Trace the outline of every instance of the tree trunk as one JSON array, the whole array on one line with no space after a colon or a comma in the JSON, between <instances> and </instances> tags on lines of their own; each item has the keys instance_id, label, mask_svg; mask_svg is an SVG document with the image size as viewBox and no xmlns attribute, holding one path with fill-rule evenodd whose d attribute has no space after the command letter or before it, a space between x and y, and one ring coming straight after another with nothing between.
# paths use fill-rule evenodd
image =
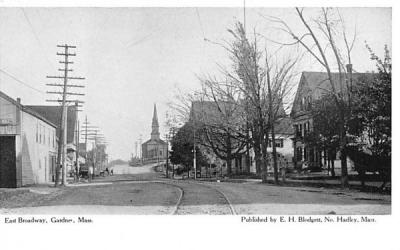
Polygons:
<instances>
[{"instance_id":1,"label":"tree trunk","mask_svg":"<svg viewBox=\"0 0 400 250\"><path fill-rule=\"evenodd\" d=\"M263 139L261 144L262 162L261 160L262 166L262 182L265 183L267 182L268 168L267 151L267 147L268 143L267 141ZM267 136L266 138L268 138Z\"/></svg>"},{"instance_id":2,"label":"tree trunk","mask_svg":"<svg viewBox=\"0 0 400 250\"><path fill-rule=\"evenodd\" d=\"M335 158L331 159L331 176L334 177L335 177L335 172L334 168L335 170L334 159Z\"/></svg>"},{"instance_id":3,"label":"tree trunk","mask_svg":"<svg viewBox=\"0 0 400 250\"><path fill-rule=\"evenodd\" d=\"M327 165L327 151L324 147L323 151L324 155L323 160L324 158L324 167L326 167ZM327 173L329 177L329 169L330 171L329 166L329 161L328 163L328 168Z\"/></svg>"},{"instance_id":4,"label":"tree trunk","mask_svg":"<svg viewBox=\"0 0 400 250\"><path fill-rule=\"evenodd\" d=\"M359 172L359 176L361 183L361 187L364 188L365 186L365 172L366 171L362 170L360 171Z\"/></svg>"},{"instance_id":5,"label":"tree trunk","mask_svg":"<svg viewBox=\"0 0 400 250\"><path fill-rule=\"evenodd\" d=\"M248 174L250 174L251 163L250 156L250 142L249 144L250 138L249 127L247 123L246 136L246 141L247 139L246 148L246 167L245 172Z\"/></svg>"},{"instance_id":6,"label":"tree trunk","mask_svg":"<svg viewBox=\"0 0 400 250\"><path fill-rule=\"evenodd\" d=\"M347 157L345 153L345 149L343 147L341 150L341 182L342 188L347 188L349 185L348 179L347 162Z\"/></svg>"},{"instance_id":7,"label":"tree trunk","mask_svg":"<svg viewBox=\"0 0 400 250\"><path fill-rule=\"evenodd\" d=\"M342 116L341 119L342 127L341 125L340 136L340 145L341 173L341 182L342 188L346 188L349 186L348 179L347 163L346 146L346 136L344 120L344 116Z\"/></svg>"},{"instance_id":8,"label":"tree trunk","mask_svg":"<svg viewBox=\"0 0 400 250\"><path fill-rule=\"evenodd\" d=\"M226 145L227 150L226 154L227 158L226 157L227 167L227 175L230 176L231 176L232 172L232 151L231 153L232 148L231 143L231 139L229 135L226 138Z\"/></svg>"},{"instance_id":9,"label":"tree trunk","mask_svg":"<svg viewBox=\"0 0 400 250\"><path fill-rule=\"evenodd\" d=\"M262 157L260 145L261 144L258 138L259 138L259 135L254 133L255 138L254 139L254 143L253 148L255 156L256 172L257 176L260 176L261 174Z\"/></svg>"},{"instance_id":10,"label":"tree trunk","mask_svg":"<svg viewBox=\"0 0 400 250\"><path fill-rule=\"evenodd\" d=\"M227 161L226 160L227 164L227 176L231 176L232 168L232 161L229 157Z\"/></svg>"},{"instance_id":11,"label":"tree trunk","mask_svg":"<svg viewBox=\"0 0 400 250\"><path fill-rule=\"evenodd\" d=\"M271 127L271 131L272 155L273 164L274 174L274 183L277 184L279 183L278 174L277 156L275 141L275 135L274 126L274 122L272 121L270 125Z\"/></svg>"}]
</instances>

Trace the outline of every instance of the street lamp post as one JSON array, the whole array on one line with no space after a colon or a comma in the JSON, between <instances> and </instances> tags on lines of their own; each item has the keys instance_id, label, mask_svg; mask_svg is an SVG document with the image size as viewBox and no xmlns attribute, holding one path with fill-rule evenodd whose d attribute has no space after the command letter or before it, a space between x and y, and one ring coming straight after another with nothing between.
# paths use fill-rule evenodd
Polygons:
<instances>
[{"instance_id":1,"label":"street lamp post","mask_svg":"<svg viewBox=\"0 0 400 250\"><path fill-rule=\"evenodd\" d=\"M169 135L170 141L174 138L175 134L175 128L173 127L171 127L169 133L170 131L170 137ZM171 161L172 167L172 177L170 178L174 179L174 163L173 165ZM172 141L171 143L171 151L172 149Z\"/></svg>"},{"instance_id":2,"label":"street lamp post","mask_svg":"<svg viewBox=\"0 0 400 250\"><path fill-rule=\"evenodd\" d=\"M167 136L167 145L166 160L166 178L169 178L169 172L168 174L169 168L169 148L168 150L169 143L169 139Z\"/></svg>"},{"instance_id":3,"label":"street lamp post","mask_svg":"<svg viewBox=\"0 0 400 250\"><path fill-rule=\"evenodd\" d=\"M193 158L194 175L194 179L196 180L197 178L197 174L196 157L196 136L195 134L196 130L196 126L195 121L196 121L194 118L193 129L193 155L194 153Z\"/></svg>"}]
</instances>

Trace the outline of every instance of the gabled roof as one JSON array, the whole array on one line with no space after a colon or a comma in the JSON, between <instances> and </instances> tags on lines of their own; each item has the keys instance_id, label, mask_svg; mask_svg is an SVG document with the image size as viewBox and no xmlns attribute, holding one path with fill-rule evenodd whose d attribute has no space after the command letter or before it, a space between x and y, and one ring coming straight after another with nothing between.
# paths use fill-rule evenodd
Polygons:
<instances>
[{"instance_id":1,"label":"gabled roof","mask_svg":"<svg viewBox=\"0 0 400 250\"><path fill-rule=\"evenodd\" d=\"M275 127L275 134L284 134L291 135L294 133L294 129L292 123L292 119L289 117L285 117L280 119L276 122L274 129Z\"/></svg>"},{"instance_id":2,"label":"gabled roof","mask_svg":"<svg viewBox=\"0 0 400 250\"><path fill-rule=\"evenodd\" d=\"M45 122L53 127L57 128L57 125L50 120L45 117L38 112L37 112L33 109L30 108L30 106L25 106L20 103L4 93L5 92L0 91L0 97L1 97L14 105L19 108L23 111Z\"/></svg>"},{"instance_id":3,"label":"gabled roof","mask_svg":"<svg viewBox=\"0 0 400 250\"><path fill-rule=\"evenodd\" d=\"M332 87L330 82L328 78L328 74L325 72L306 72L302 72L302 73L293 104L291 114L292 115L298 111L299 111L300 103L303 96L311 96L312 100L316 100L320 98L325 94L332 92ZM340 80L340 76L339 72L331 72L336 92L343 90L343 92L347 92L346 86L341 85ZM353 81L354 83L365 79L372 79L375 74L373 73L352 73ZM345 82L345 73L342 73L343 78L343 82Z\"/></svg>"},{"instance_id":4,"label":"gabled roof","mask_svg":"<svg viewBox=\"0 0 400 250\"><path fill-rule=\"evenodd\" d=\"M241 115L242 111L240 106L233 103L225 102L218 102L218 104L213 101L193 101L190 113L190 120L197 122L200 122L210 124L224 124L229 123L233 124L243 122L240 120L245 118Z\"/></svg>"},{"instance_id":5,"label":"gabled roof","mask_svg":"<svg viewBox=\"0 0 400 250\"><path fill-rule=\"evenodd\" d=\"M245 111L243 105L239 104L239 105L233 103L225 102L221 102L217 103L213 101L194 101L191 108L190 119L193 120L203 122L208 122L214 124L224 124L224 115L226 119L230 119L229 123L234 124L243 124L245 121ZM277 117L282 118L288 117L284 110L282 102L277 112Z\"/></svg>"},{"instance_id":6,"label":"gabled roof","mask_svg":"<svg viewBox=\"0 0 400 250\"><path fill-rule=\"evenodd\" d=\"M59 128L61 121L62 106L42 106L30 105L29 108L40 114L47 119L53 123L56 124L57 128L57 137L59 134ZM71 105L68 109L67 122L67 143L73 143L75 134L76 118L76 107Z\"/></svg>"},{"instance_id":7,"label":"gabled roof","mask_svg":"<svg viewBox=\"0 0 400 250\"><path fill-rule=\"evenodd\" d=\"M167 143L161 139L150 139L146 141L141 145L147 144L151 142L157 142L155 143L166 145Z\"/></svg>"}]
</instances>

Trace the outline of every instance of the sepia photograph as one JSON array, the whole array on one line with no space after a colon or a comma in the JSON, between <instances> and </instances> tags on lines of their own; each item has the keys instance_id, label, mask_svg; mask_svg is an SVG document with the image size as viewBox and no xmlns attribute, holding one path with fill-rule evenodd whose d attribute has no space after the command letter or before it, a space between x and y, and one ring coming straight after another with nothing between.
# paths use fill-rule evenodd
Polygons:
<instances>
[{"instance_id":1,"label":"sepia photograph","mask_svg":"<svg viewBox=\"0 0 400 250\"><path fill-rule=\"evenodd\" d=\"M239 7L0 7L0 215L26 214L113 215L391 215L392 211L392 97L392 9L387 7L250 7L245 2Z\"/></svg>"}]
</instances>

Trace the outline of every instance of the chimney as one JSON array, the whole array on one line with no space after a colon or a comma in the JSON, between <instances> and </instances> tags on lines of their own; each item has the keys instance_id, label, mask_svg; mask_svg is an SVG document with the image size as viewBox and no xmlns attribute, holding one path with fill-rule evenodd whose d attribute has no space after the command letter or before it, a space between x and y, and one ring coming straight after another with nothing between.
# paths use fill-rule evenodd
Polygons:
<instances>
[{"instance_id":1,"label":"chimney","mask_svg":"<svg viewBox=\"0 0 400 250\"><path fill-rule=\"evenodd\" d=\"M21 98L17 98L16 100L18 104L21 104Z\"/></svg>"},{"instance_id":2,"label":"chimney","mask_svg":"<svg viewBox=\"0 0 400 250\"><path fill-rule=\"evenodd\" d=\"M352 64L346 64L346 67L347 73L351 73L352 71Z\"/></svg>"}]
</instances>

